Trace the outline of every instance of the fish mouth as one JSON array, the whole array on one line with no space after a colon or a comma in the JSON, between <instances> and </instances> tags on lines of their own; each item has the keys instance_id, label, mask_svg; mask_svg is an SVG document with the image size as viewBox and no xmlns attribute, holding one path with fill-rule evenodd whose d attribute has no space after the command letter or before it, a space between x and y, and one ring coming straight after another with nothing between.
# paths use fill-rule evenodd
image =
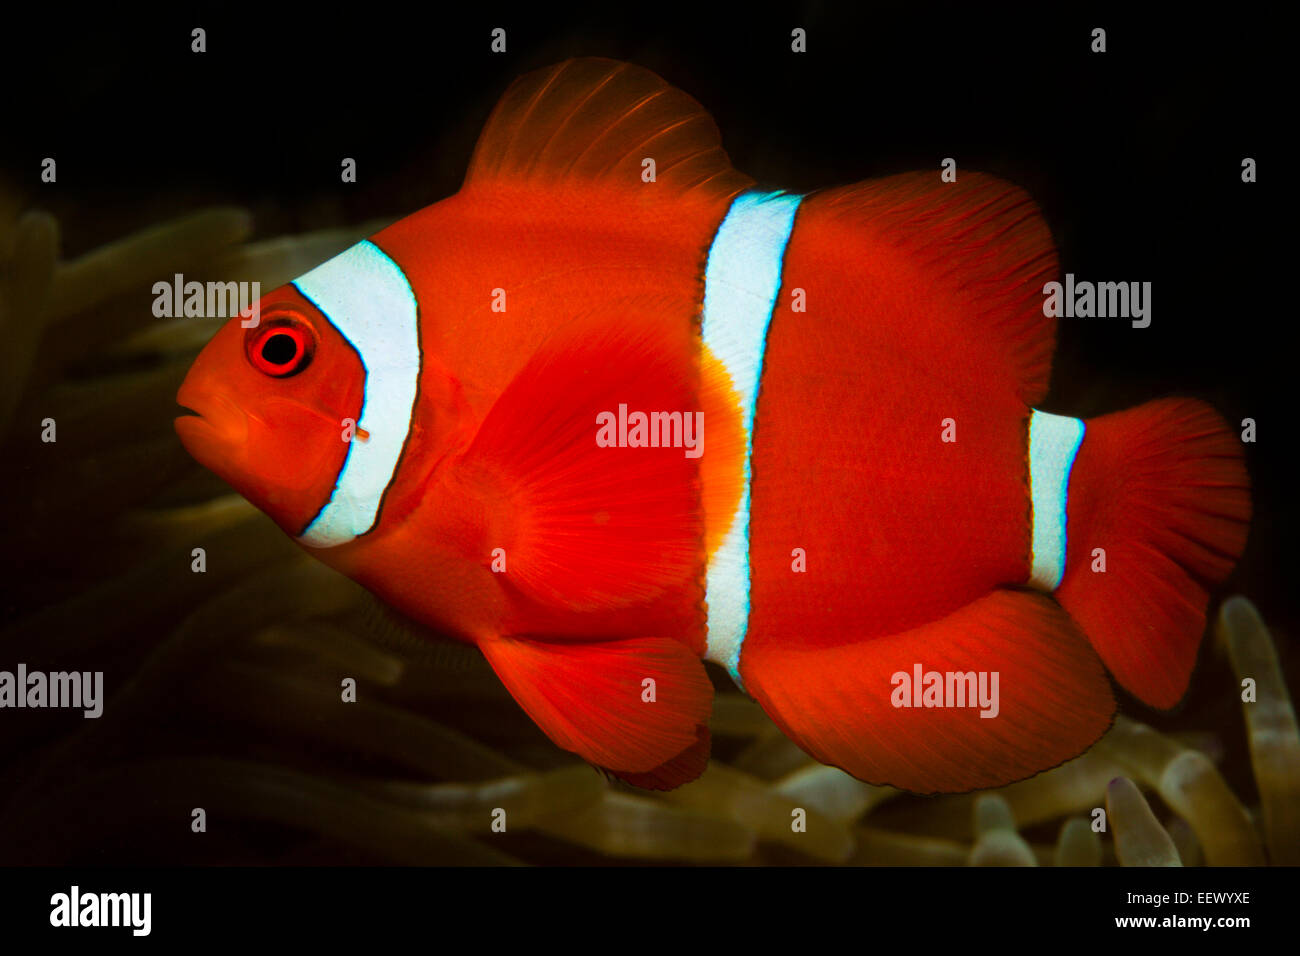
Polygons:
<instances>
[{"instance_id":1,"label":"fish mouth","mask_svg":"<svg viewBox=\"0 0 1300 956\"><path fill-rule=\"evenodd\" d=\"M185 448L202 464L208 467L221 463L229 464L232 457L242 452L248 438L248 418L235 402L218 392L203 390L183 385L177 396L177 403L185 413L174 418L174 427Z\"/></svg>"}]
</instances>

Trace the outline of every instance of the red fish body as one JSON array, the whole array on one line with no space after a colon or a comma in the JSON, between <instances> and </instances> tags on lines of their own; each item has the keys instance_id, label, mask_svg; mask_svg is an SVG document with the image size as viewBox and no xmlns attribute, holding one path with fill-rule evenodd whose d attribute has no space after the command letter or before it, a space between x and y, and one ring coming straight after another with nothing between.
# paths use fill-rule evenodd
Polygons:
<instances>
[{"instance_id":1,"label":"red fish body","mask_svg":"<svg viewBox=\"0 0 1300 956\"><path fill-rule=\"evenodd\" d=\"M1046 392L1056 329L1043 314L1043 287L1057 272L1051 236L1025 193L984 175L911 174L801 196L758 190L729 164L712 121L694 101L646 71L609 61L577 60L523 78L508 90L482 135L462 192L408 217L263 299L257 328L232 320L204 350L177 398L198 414L177 419L185 446L314 553L410 616L479 647L521 705L557 744L642 787L674 787L704 770L712 689L701 659L715 660L808 753L866 780L923 792L968 790L1020 779L1080 754L1108 728L1116 707L1107 674L1148 705L1169 708L1186 692L1212 587L1224 578L1244 545L1250 500L1238 444L1209 407L1170 399L1086 422L1034 410Z\"/></svg>"}]
</instances>

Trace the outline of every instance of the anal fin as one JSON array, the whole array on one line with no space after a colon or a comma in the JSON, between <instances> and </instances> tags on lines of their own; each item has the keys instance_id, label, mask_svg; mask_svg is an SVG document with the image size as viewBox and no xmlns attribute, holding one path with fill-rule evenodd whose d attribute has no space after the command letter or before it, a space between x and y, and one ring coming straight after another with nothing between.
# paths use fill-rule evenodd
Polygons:
<instances>
[{"instance_id":1,"label":"anal fin","mask_svg":"<svg viewBox=\"0 0 1300 956\"><path fill-rule=\"evenodd\" d=\"M834 647L790 648L770 642L747 641L739 668L748 691L791 739L819 760L839 767L861 780L922 793L962 791L1004 785L1055 766L1082 753L1104 733L1113 719L1116 704L1101 662L1073 621L1051 598L1027 591L997 590L942 619L905 632ZM972 673L990 689L997 674L995 707L951 706L956 696L947 696L947 675ZM910 685L894 679L901 672L911 681L917 666L944 676L944 706L916 706ZM909 706L896 706L901 688L907 689Z\"/></svg>"}]
</instances>

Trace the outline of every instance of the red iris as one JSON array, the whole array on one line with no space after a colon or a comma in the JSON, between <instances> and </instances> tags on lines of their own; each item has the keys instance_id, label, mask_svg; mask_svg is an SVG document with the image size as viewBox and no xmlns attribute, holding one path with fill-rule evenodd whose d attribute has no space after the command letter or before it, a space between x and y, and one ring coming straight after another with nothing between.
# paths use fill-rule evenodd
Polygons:
<instances>
[{"instance_id":1,"label":"red iris","mask_svg":"<svg viewBox=\"0 0 1300 956\"><path fill-rule=\"evenodd\" d=\"M286 377L299 373L310 363L314 349L314 340L310 332L302 323L289 319L279 319L267 322L259 331L248 340L248 357L255 368L267 375L274 377Z\"/></svg>"}]
</instances>

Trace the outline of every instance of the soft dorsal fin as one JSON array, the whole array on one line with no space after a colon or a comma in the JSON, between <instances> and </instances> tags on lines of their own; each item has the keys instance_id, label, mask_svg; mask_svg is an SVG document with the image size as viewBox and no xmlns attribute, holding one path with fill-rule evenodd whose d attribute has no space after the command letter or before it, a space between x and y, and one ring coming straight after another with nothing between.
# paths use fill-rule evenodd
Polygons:
<instances>
[{"instance_id":1,"label":"soft dorsal fin","mask_svg":"<svg viewBox=\"0 0 1300 956\"><path fill-rule=\"evenodd\" d=\"M643 159L654 159L656 195L695 193L727 199L752 185L752 180L733 169L721 145L717 125L698 102L646 69L622 62L598 58L573 59L526 75L515 81L500 100L480 136L464 182L467 190L496 182L523 183L534 181L550 186L566 182L626 183L629 189L647 186L642 179Z\"/></svg>"},{"instance_id":2,"label":"soft dorsal fin","mask_svg":"<svg viewBox=\"0 0 1300 956\"><path fill-rule=\"evenodd\" d=\"M987 174L963 171L956 182L944 183L935 172L912 172L819 193L829 213L905 253L922 268L932 283L966 304L946 321L963 320L973 323L964 331L1001 342L1023 401L1030 406L1040 403L1047 392L1055 340L1056 319L1043 315L1044 284L1057 278L1057 257L1051 234L1035 202L1023 190Z\"/></svg>"}]
</instances>

